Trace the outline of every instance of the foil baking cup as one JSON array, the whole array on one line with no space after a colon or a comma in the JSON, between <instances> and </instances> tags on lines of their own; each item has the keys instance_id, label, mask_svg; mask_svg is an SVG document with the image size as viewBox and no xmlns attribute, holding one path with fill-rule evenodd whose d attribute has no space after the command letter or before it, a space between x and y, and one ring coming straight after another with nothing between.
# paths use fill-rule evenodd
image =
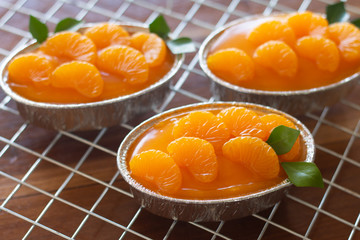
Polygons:
<instances>
[{"instance_id":1,"label":"foil baking cup","mask_svg":"<svg viewBox=\"0 0 360 240\"><path fill-rule=\"evenodd\" d=\"M300 115L317 108L322 108L325 106L331 106L350 93L354 89L360 78L358 72L338 82L328 85L320 87L303 90L287 91L270 91L251 89L238 86L230 83L218 77L210 71L207 65L207 57L212 46L219 37L229 28L248 21L260 19L265 16L252 16L245 18L239 19L231 22L218 29L214 30L203 42L199 50L199 62L202 69L211 81L211 90L216 101L239 101L256 103L273 107L293 115ZM282 14L268 16L281 16Z\"/></svg>"},{"instance_id":2,"label":"foil baking cup","mask_svg":"<svg viewBox=\"0 0 360 240\"><path fill-rule=\"evenodd\" d=\"M169 91L170 80L179 69L184 60L184 54L176 55L173 65L169 72L158 81L147 88L131 94L97 102L73 104L66 104L48 103L32 101L21 96L13 91L7 83L8 77L7 69L10 61L17 55L33 51L39 46L33 40L33 42L16 50L5 59L0 67L0 70L2 78L0 84L5 93L11 97L16 103L18 111L23 118L33 124L44 128L58 130L71 131L99 129L105 127L115 126L127 121L136 115L155 109L160 106ZM130 32L143 31L148 32L148 26L144 24L130 23L117 23ZM95 23L86 25L79 30L80 32L96 24Z\"/></svg>"},{"instance_id":3,"label":"foil baking cup","mask_svg":"<svg viewBox=\"0 0 360 240\"><path fill-rule=\"evenodd\" d=\"M138 139L150 128L163 120L182 115L189 112L200 110L221 110L232 106L241 107L245 107L251 110L262 112L266 114L273 113L283 116L295 124L300 132L300 137L302 148L301 157L301 161L309 162L313 162L315 154L314 140L310 132L300 121L285 113L269 107L250 103L232 102L216 102L212 103L207 103L195 104L181 107L170 110L157 115L145 121L132 130L125 138L118 149L117 158L118 167L123 178L129 185L135 200L144 208L154 214L174 220L193 221L197 222L202 221L217 221L234 219L244 217L258 212L268 208L280 201L293 185L287 179L275 186L258 192L240 196L228 198L211 200L194 200L174 198L158 194L153 191L146 188L132 178L128 164L132 155L132 151Z\"/></svg>"}]
</instances>

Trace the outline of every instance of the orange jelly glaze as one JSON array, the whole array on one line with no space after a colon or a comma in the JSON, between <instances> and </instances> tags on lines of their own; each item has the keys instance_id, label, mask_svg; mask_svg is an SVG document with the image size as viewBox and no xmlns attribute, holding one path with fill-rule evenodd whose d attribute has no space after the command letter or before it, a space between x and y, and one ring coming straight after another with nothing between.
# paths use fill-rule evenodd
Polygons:
<instances>
[{"instance_id":1,"label":"orange jelly glaze","mask_svg":"<svg viewBox=\"0 0 360 240\"><path fill-rule=\"evenodd\" d=\"M36 102L57 103L84 103L100 101L130 94L137 92L146 88L158 81L172 68L175 58L173 54L167 49L166 57L163 64L157 67L149 68L149 74L148 81L142 84L133 85L125 82L121 76L107 73L100 70L101 76L104 81L104 88L102 94L95 98L89 98L70 88L58 88L51 86L43 86L39 84L35 84L31 83L26 85L21 85L8 81L9 86L18 94L23 97ZM62 63L72 61L68 59L63 59L56 57L52 57L53 62L58 66Z\"/></svg>"},{"instance_id":2,"label":"orange jelly glaze","mask_svg":"<svg viewBox=\"0 0 360 240\"><path fill-rule=\"evenodd\" d=\"M207 183L203 183L196 180L186 168L180 168L182 175L182 186L175 194L167 196L183 199L221 199L235 197L257 192L273 187L279 184L287 178L285 173L281 169L279 176L273 179L267 180L255 175L239 164L229 160L222 155L222 153L217 152L218 166L218 176L213 182ZM172 135L172 130L176 120L184 116L186 114L170 118L165 120L153 126L147 130L134 142L129 151L128 162L137 154L147 150L153 149L162 151L166 153L168 144L175 139ZM148 183L136 178L135 176L131 176L145 187L150 189L156 192L155 187ZM217 115L218 111L211 111L213 113ZM300 155L298 160L302 159L302 154L298 154ZM264 115L258 112L256 112L260 115Z\"/></svg>"},{"instance_id":3,"label":"orange jelly glaze","mask_svg":"<svg viewBox=\"0 0 360 240\"><path fill-rule=\"evenodd\" d=\"M298 70L296 76L292 78L280 76L272 70L255 63L255 76L253 80L249 81L242 81L239 86L251 89L274 91L278 91L301 90L319 87L334 83L352 75L360 70L360 60L349 63L341 59L338 69L334 72L325 71L318 69L315 62L297 55L298 59ZM245 51L250 56L252 56L256 48L252 43L248 42L247 35L258 25L267 21L275 20L286 21L285 16L281 15L278 17L265 17L254 20L247 21L233 26L224 31L214 42L209 52L209 55L219 50L227 48L238 48ZM219 77L226 81L233 82L230 77L222 73L217 73Z\"/></svg>"}]
</instances>

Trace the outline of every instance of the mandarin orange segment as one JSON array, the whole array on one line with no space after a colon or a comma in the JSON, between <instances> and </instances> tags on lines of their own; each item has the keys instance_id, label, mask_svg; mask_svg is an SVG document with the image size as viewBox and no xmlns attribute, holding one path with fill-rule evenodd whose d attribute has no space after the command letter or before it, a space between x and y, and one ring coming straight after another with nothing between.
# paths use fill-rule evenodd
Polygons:
<instances>
[{"instance_id":1,"label":"mandarin orange segment","mask_svg":"<svg viewBox=\"0 0 360 240\"><path fill-rule=\"evenodd\" d=\"M326 34L328 23L326 19L322 16L321 15L306 11L307 12L297 13L291 14L288 19L288 24L293 30L297 38L310 35L311 36L323 36Z\"/></svg>"},{"instance_id":2,"label":"mandarin orange segment","mask_svg":"<svg viewBox=\"0 0 360 240\"><path fill-rule=\"evenodd\" d=\"M210 55L207 59L207 64L210 70L216 74L221 76L224 73L229 75L230 79L234 79L235 84L242 81L252 80L254 78L255 70L254 64L252 59L242 50L234 48L229 48L227 49L220 50Z\"/></svg>"},{"instance_id":3,"label":"mandarin orange segment","mask_svg":"<svg viewBox=\"0 0 360 240\"><path fill-rule=\"evenodd\" d=\"M8 70L9 78L12 82L20 84L26 84L31 82L36 83L43 85L49 85L49 78L54 67L51 61L44 56L33 53L27 53L29 54L24 54L16 57L9 63Z\"/></svg>"},{"instance_id":4,"label":"mandarin orange segment","mask_svg":"<svg viewBox=\"0 0 360 240\"><path fill-rule=\"evenodd\" d=\"M266 179L271 179L277 177L279 173L280 169L278 157L273 149L265 142L259 138L246 136L244 137L237 137L230 140L224 144L223 149L223 153L225 157L232 161L237 162L241 164L252 172Z\"/></svg>"},{"instance_id":5,"label":"mandarin orange segment","mask_svg":"<svg viewBox=\"0 0 360 240\"><path fill-rule=\"evenodd\" d=\"M221 150L222 146L230 137L230 132L227 126L218 118L212 113L207 111L194 111L183 117L176 122L173 128L173 133L174 138L179 138L184 136L189 137L195 137L200 138L206 140L211 143L216 151Z\"/></svg>"},{"instance_id":6,"label":"mandarin orange segment","mask_svg":"<svg viewBox=\"0 0 360 240\"><path fill-rule=\"evenodd\" d=\"M316 62L318 68L325 71L334 72L339 67L340 57L338 49L335 43L327 38L316 36L317 37L311 36L307 36L300 38L297 42L296 46L296 50L299 56L313 60Z\"/></svg>"},{"instance_id":7,"label":"mandarin orange segment","mask_svg":"<svg viewBox=\"0 0 360 240\"><path fill-rule=\"evenodd\" d=\"M349 62L356 61L360 59L360 30L354 25L350 23L346 22L342 22L340 23L336 23L329 25L328 30L328 37L336 43L344 60Z\"/></svg>"},{"instance_id":8,"label":"mandarin orange segment","mask_svg":"<svg viewBox=\"0 0 360 240\"><path fill-rule=\"evenodd\" d=\"M151 33L148 38L144 43L142 47L142 51L144 55L146 60L150 67L154 67L159 66L164 62L166 55L166 47L165 43L162 38L161 38L155 34Z\"/></svg>"},{"instance_id":9,"label":"mandarin orange segment","mask_svg":"<svg viewBox=\"0 0 360 240\"><path fill-rule=\"evenodd\" d=\"M99 53L97 64L100 69L107 72L123 77L125 82L132 84L140 84L145 82L148 80L149 72L149 67L143 54L137 50L131 47L127 46L119 45L111 46L104 49Z\"/></svg>"},{"instance_id":10,"label":"mandarin orange segment","mask_svg":"<svg viewBox=\"0 0 360 240\"><path fill-rule=\"evenodd\" d=\"M268 41L257 48L254 53L253 58L256 63L263 66L274 70L278 75L286 77L293 77L296 75L298 67L298 59L296 53L285 43L281 41Z\"/></svg>"},{"instance_id":11,"label":"mandarin orange segment","mask_svg":"<svg viewBox=\"0 0 360 240\"><path fill-rule=\"evenodd\" d=\"M291 46L295 43L296 37L295 39L295 34L291 27L287 24L277 20L270 20L272 21L267 21L261 24L253 29L248 36L248 40L252 42L255 46L258 46L262 44L271 40L277 40L282 41L286 43Z\"/></svg>"},{"instance_id":12,"label":"mandarin orange segment","mask_svg":"<svg viewBox=\"0 0 360 240\"><path fill-rule=\"evenodd\" d=\"M225 109L218 113L217 117L224 122L231 132L232 136L251 136L260 138L266 141L266 133L263 129L262 122L257 114L253 111L243 107L231 107Z\"/></svg>"},{"instance_id":13,"label":"mandarin orange segment","mask_svg":"<svg viewBox=\"0 0 360 240\"><path fill-rule=\"evenodd\" d=\"M87 97L92 98L97 97L103 92L104 82L99 72L95 66L90 63L86 62L76 61L72 61L61 65L54 70L51 76L51 84L56 87L63 88L73 88L83 95Z\"/></svg>"},{"instance_id":14,"label":"mandarin orange segment","mask_svg":"<svg viewBox=\"0 0 360 240\"><path fill-rule=\"evenodd\" d=\"M280 125L283 125L290 128L297 129L296 127L291 121L284 117L280 115L276 114L267 114L260 117L260 118L263 123L263 127L265 131L267 134L266 141L274 128ZM289 152L285 154L279 155L279 158L284 161L293 161L297 160L297 158L300 152L300 140L299 136L292 148Z\"/></svg>"},{"instance_id":15,"label":"mandarin orange segment","mask_svg":"<svg viewBox=\"0 0 360 240\"><path fill-rule=\"evenodd\" d=\"M131 41L130 40L129 33L122 27L116 24L112 23L102 23L89 28L84 32L84 35L91 39L95 44L97 48L98 49L102 49L111 45L116 45L114 44L123 45L130 45Z\"/></svg>"},{"instance_id":16,"label":"mandarin orange segment","mask_svg":"<svg viewBox=\"0 0 360 240\"><path fill-rule=\"evenodd\" d=\"M72 60L76 60L85 61L89 62L93 64L95 63L97 54L97 50L95 45L91 39L76 32L60 32L50 37L40 46L40 50L45 53L49 55L67 59Z\"/></svg>"},{"instance_id":17,"label":"mandarin orange segment","mask_svg":"<svg viewBox=\"0 0 360 240\"><path fill-rule=\"evenodd\" d=\"M142 47L147 39L148 39L150 35L149 33L141 32L137 32L132 35L131 36L130 41L131 39L131 46L136 49L140 51L142 51Z\"/></svg>"},{"instance_id":18,"label":"mandarin orange segment","mask_svg":"<svg viewBox=\"0 0 360 240\"><path fill-rule=\"evenodd\" d=\"M170 155L178 165L180 167L186 167L191 173L198 181L206 183L214 181L217 176L218 170L218 164L214 149L212 145L207 141L199 138L189 137L182 137L173 141L168 145L167 149Z\"/></svg>"},{"instance_id":19,"label":"mandarin orange segment","mask_svg":"<svg viewBox=\"0 0 360 240\"><path fill-rule=\"evenodd\" d=\"M167 154L161 151L157 150L149 150L140 153L136 155L129 161L129 165L131 173L136 180L143 184L148 184L154 186L156 190L161 193L165 193L172 194L179 190L181 186L182 180L182 176L180 170L178 166L172 158Z\"/></svg>"}]
</instances>

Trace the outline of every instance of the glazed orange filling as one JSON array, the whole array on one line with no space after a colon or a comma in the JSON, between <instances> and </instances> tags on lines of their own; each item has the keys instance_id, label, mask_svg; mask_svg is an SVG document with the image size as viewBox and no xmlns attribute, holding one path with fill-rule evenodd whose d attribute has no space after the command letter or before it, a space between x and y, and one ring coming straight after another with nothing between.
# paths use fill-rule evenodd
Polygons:
<instances>
[{"instance_id":1,"label":"glazed orange filling","mask_svg":"<svg viewBox=\"0 0 360 240\"><path fill-rule=\"evenodd\" d=\"M167 119L150 128L135 142L130 150L129 166L132 177L146 188L163 195L184 199L218 199L239 196L257 192L274 186L286 179L286 175L280 168L279 161L300 161L304 155L299 137L290 152L278 156L272 148L265 142L274 128L280 125L284 125L296 129L295 125L285 117L275 114L264 114L241 107L232 107L219 111L195 111Z\"/></svg>"},{"instance_id":2,"label":"glazed orange filling","mask_svg":"<svg viewBox=\"0 0 360 240\"><path fill-rule=\"evenodd\" d=\"M174 56L167 48L163 40L158 35L142 32L138 32L131 34L118 25L109 23L103 23L87 29L83 34L75 32L61 32L50 37L35 51L17 56L10 63L8 69L8 83L12 89L20 95L28 99L39 102L56 103L84 103L105 100L134 93L146 88L158 81L172 68L174 61Z\"/></svg>"},{"instance_id":3,"label":"glazed orange filling","mask_svg":"<svg viewBox=\"0 0 360 240\"><path fill-rule=\"evenodd\" d=\"M352 75L360 70L360 30L355 26L349 23L336 23L329 25L326 19L321 15L309 12L285 14L246 21L233 26L224 31L214 42L209 52L207 63L210 70L220 78L231 83L245 88L272 91L303 90L332 84Z\"/></svg>"}]
</instances>

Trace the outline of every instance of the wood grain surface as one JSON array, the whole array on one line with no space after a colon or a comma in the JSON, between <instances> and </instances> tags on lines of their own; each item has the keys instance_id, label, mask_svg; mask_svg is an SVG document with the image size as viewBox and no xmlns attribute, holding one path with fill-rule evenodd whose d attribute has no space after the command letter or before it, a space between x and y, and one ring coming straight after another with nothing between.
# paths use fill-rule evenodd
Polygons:
<instances>
[{"instance_id":1,"label":"wood grain surface","mask_svg":"<svg viewBox=\"0 0 360 240\"><path fill-rule=\"evenodd\" d=\"M27 123L19 116L15 103L0 90L0 240L25 239L149 239L330 239L360 239L360 88L358 84L352 93L336 105L297 117L313 132L316 143L316 163L324 175L325 189L305 188L296 188L274 207L251 216L226 222L194 223L178 222L156 216L141 208L132 198L128 187L119 174L116 163L116 152L122 140L132 127L156 113L152 111L137 117L125 124L105 129L82 132L59 132L43 129ZM27 42L31 37L28 32L28 15L32 14L46 22L52 31L56 22L65 17L75 17L86 22L117 21L127 21L150 22L159 12L164 15L174 33L180 36L188 36L193 38L198 47L211 31L229 21L253 14L269 14L273 12L310 9L319 12L324 12L326 4L335 1L259 0L254 1L204 0L126 0L122 1L106 0L55 1L49 0L0 0L0 60L4 59L14 48ZM210 83L201 71L197 61L196 52L186 55L185 64L173 79L172 94L164 110L191 103L211 100ZM360 17L360 0L352 0L347 2L348 10L353 18Z\"/></svg>"}]
</instances>

